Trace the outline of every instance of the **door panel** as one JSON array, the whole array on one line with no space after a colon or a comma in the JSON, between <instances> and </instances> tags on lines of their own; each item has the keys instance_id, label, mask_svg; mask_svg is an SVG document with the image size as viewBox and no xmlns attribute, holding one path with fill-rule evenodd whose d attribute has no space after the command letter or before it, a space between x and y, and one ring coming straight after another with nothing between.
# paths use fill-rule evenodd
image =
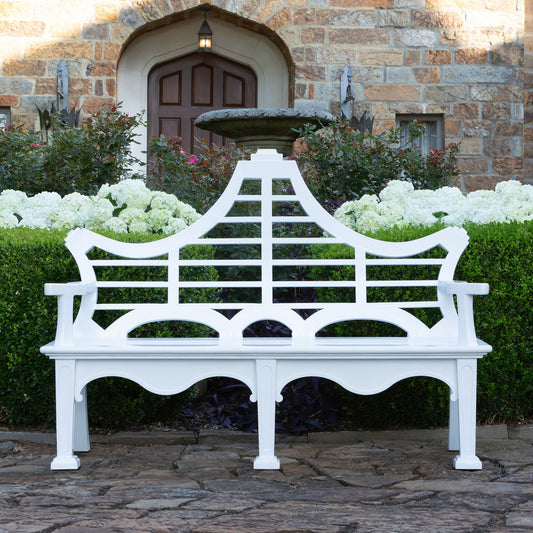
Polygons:
<instances>
[{"instance_id":1,"label":"door panel","mask_svg":"<svg viewBox=\"0 0 533 533\"><path fill-rule=\"evenodd\" d=\"M195 153L194 138L206 139L210 142L221 145L227 144L231 140L194 127L194 120L201 114L210 110L228 108L257 107L257 82L255 74L249 67L234 62L212 53L195 53L154 67L149 75L148 84L148 115L149 123L148 130L149 138L163 134L167 137L182 136L184 150Z\"/></svg>"},{"instance_id":2,"label":"door panel","mask_svg":"<svg viewBox=\"0 0 533 533\"><path fill-rule=\"evenodd\" d=\"M223 87L223 101L224 107L245 107L244 103L245 101L245 83L243 79L226 72L225 71L223 79L224 80Z\"/></svg>"},{"instance_id":3,"label":"door panel","mask_svg":"<svg viewBox=\"0 0 533 533\"><path fill-rule=\"evenodd\" d=\"M177 137L181 137L181 123L180 119L169 117L170 118L161 117L159 121L159 132L167 138Z\"/></svg>"},{"instance_id":4,"label":"door panel","mask_svg":"<svg viewBox=\"0 0 533 533\"><path fill-rule=\"evenodd\" d=\"M191 106L213 106L213 68L203 65L199 65L192 68Z\"/></svg>"},{"instance_id":5,"label":"door panel","mask_svg":"<svg viewBox=\"0 0 533 533\"><path fill-rule=\"evenodd\" d=\"M160 103L164 105L174 104L177 105L181 105L182 101L182 95L181 72L175 73L177 74L162 77L160 81Z\"/></svg>"}]
</instances>

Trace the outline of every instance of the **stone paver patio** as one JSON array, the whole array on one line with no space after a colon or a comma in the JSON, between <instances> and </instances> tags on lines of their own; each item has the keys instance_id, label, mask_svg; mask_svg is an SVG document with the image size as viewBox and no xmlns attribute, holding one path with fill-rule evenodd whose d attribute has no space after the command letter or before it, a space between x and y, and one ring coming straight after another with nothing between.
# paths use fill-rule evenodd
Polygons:
<instances>
[{"instance_id":1,"label":"stone paver patio","mask_svg":"<svg viewBox=\"0 0 533 533\"><path fill-rule=\"evenodd\" d=\"M351 432L311 434L307 437L278 437L277 450L282 466L280 471L253 471L251 462L256 453L256 435L237 433L203 431L197 445L191 434L176 432L127 433L94 437L91 452L80 454L83 466L77 471L50 471L50 462L55 453L53 434L0 432L0 533L50 532L71 533L130 532L208 533L213 532L252 533L449 532L533 532L533 425L516 428L489 426L478 429L478 453L483 463L482 471L455 471L452 466L453 452L446 451L446 431Z\"/></svg>"}]
</instances>

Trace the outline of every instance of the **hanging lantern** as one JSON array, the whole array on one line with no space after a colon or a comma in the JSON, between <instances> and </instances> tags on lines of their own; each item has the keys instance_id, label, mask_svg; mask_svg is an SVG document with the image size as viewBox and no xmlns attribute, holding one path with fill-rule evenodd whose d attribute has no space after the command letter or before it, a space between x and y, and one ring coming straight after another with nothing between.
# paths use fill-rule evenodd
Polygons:
<instances>
[{"instance_id":1,"label":"hanging lantern","mask_svg":"<svg viewBox=\"0 0 533 533\"><path fill-rule=\"evenodd\" d=\"M199 50L204 51L211 51L212 45L212 31L204 15L204 20L202 24L198 33L198 42Z\"/></svg>"}]
</instances>

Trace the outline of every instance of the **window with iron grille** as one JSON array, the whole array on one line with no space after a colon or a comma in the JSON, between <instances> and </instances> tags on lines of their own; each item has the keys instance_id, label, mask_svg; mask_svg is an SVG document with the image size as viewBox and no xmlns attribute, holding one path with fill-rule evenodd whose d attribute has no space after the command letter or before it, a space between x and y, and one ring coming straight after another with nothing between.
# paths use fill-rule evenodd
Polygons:
<instances>
[{"instance_id":1,"label":"window with iron grille","mask_svg":"<svg viewBox=\"0 0 533 533\"><path fill-rule=\"evenodd\" d=\"M9 126L11 122L11 115L10 108L8 107L0 107L0 130L2 130Z\"/></svg>"},{"instance_id":2,"label":"window with iron grille","mask_svg":"<svg viewBox=\"0 0 533 533\"><path fill-rule=\"evenodd\" d=\"M443 130L444 120L442 115L427 115L423 114L417 115L397 115L396 120L396 124L400 131L400 141L402 146L415 146L421 149L422 153L428 155L431 149L438 149L440 150L444 148L444 139ZM422 135L410 141L409 124L414 122L424 126L424 131Z\"/></svg>"}]
</instances>

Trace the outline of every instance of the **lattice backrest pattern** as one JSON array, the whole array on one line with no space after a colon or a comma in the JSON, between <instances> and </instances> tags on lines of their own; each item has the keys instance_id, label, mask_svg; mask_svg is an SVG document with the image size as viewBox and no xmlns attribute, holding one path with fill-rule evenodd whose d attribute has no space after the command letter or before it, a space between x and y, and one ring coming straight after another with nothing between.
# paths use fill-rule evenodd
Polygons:
<instances>
[{"instance_id":1,"label":"lattice backrest pattern","mask_svg":"<svg viewBox=\"0 0 533 533\"><path fill-rule=\"evenodd\" d=\"M410 340L434 338L441 340L456 325L457 317L452 296L437 289L439 281L452 280L456 264L468 241L467 232L458 228L448 228L418 240L400 243L378 241L352 231L329 215L318 203L307 188L295 162L285 160L273 150L259 150L250 161L240 161L226 189L218 201L200 220L178 234L153 242L138 244L118 242L85 230L74 230L67 238L67 244L78 264L82 281L94 283L97 290L83 297L75 325L75 334L94 340L122 338L139 325L156 320L183 320L205 324L217 332L221 341L240 342L244 330L252 323L267 320L281 322L291 330L293 342L308 342L328 324L348 320L366 319L390 322L405 330ZM439 309L439 318L431 328L409 311L423 308ZM96 316L101 312L122 314L109 325L99 325ZM425 296L415 302L410 294L415 288ZM396 268L402 271L402 278L395 279Z\"/></svg>"}]
</instances>

